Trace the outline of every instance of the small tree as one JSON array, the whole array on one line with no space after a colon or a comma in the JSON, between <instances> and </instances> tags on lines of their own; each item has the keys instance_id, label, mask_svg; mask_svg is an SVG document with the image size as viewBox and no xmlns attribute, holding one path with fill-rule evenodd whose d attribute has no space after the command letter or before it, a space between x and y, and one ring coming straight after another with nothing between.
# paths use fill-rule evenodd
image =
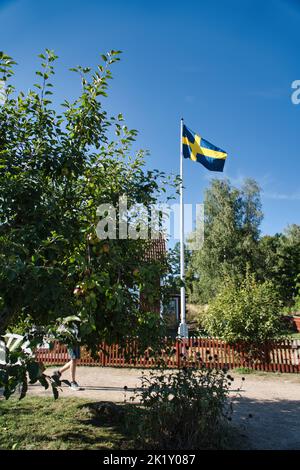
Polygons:
<instances>
[{"instance_id":1,"label":"small tree","mask_svg":"<svg viewBox=\"0 0 300 470\"><path fill-rule=\"evenodd\" d=\"M269 340L276 339L282 335L283 327L280 312L281 305L278 297L278 293L270 281L258 282L254 274L247 271L245 278L241 283L231 278L226 278L216 298L212 301L204 318L204 324L210 335L221 338L230 343L242 343L246 345L259 347Z\"/></svg>"}]
</instances>

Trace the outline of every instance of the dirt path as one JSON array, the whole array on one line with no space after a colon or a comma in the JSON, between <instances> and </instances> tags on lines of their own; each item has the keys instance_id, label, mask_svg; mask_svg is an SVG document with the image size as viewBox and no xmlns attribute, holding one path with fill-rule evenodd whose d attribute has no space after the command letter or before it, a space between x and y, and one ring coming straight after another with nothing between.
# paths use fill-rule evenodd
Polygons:
<instances>
[{"instance_id":1,"label":"dirt path","mask_svg":"<svg viewBox=\"0 0 300 470\"><path fill-rule=\"evenodd\" d=\"M273 374L258 375L254 374L252 375L247 375L240 396L234 400L234 409L233 422L238 425L247 438L248 442L247 447L255 449L300 449L300 377L293 374L271 375ZM236 377L237 382L240 380Z\"/></svg>"},{"instance_id":2,"label":"dirt path","mask_svg":"<svg viewBox=\"0 0 300 470\"><path fill-rule=\"evenodd\" d=\"M246 381L242 382L241 375L236 374L231 393L234 403L233 423L239 428L245 440L245 447L255 449L300 449L300 376L293 374L251 374L244 376ZM128 369L89 367L79 367L78 372L78 381L83 389L77 393L64 386L62 394L66 396L75 396L98 401L104 401L123 402L125 397L127 401L135 388L139 386L139 381L142 371L138 369ZM29 388L29 393L41 396L51 394L38 385L34 385ZM238 396L236 391L242 383L243 387ZM129 387L125 395L124 390L124 386ZM46 370L50 373L51 369Z\"/></svg>"}]
</instances>

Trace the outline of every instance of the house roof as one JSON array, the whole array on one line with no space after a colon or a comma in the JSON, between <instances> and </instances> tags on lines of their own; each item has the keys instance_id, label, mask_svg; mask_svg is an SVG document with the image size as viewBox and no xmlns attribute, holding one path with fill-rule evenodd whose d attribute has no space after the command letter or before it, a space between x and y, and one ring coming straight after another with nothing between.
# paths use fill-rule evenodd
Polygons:
<instances>
[{"instance_id":1,"label":"house roof","mask_svg":"<svg viewBox=\"0 0 300 470\"><path fill-rule=\"evenodd\" d=\"M166 255L166 243L165 238L161 237L157 239L151 239L149 240L149 244L147 250L145 254L145 259L151 261L159 260L160 259Z\"/></svg>"}]
</instances>

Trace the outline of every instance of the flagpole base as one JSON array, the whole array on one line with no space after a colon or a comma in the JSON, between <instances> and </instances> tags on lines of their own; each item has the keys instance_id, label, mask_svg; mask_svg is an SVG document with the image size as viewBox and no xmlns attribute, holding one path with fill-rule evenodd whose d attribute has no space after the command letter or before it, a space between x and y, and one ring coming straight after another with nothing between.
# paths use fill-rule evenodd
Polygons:
<instances>
[{"instance_id":1,"label":"flagpole base","mask_svg":"<svg viewBox=\"0 0 300 470\"><path fill-rule=\"evenodd\" d=\"M178 336L182 338L188 338L188 325L185 323L180 323L178 329Z\"/></svg>"}]
</instances>

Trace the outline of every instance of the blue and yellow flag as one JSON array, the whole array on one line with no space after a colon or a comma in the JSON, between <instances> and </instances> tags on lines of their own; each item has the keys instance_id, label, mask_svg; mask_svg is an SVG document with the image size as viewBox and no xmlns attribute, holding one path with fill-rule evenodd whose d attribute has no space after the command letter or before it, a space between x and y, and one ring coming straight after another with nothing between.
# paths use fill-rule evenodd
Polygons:
<instances>
[{"instance_id":1,"label":"blue and yellow flag","mask_svg":"<svg viewBox=\"0 0 300 470\"><path fill-rule=\"evenodd\" d=\"M183 157L199 162L207 168L208 170L222 172L224 167L225 161L227 157L227 153L223 150L217 147L201 137L183 125L182 145L183 149Z\"/></svg>"}]
</instances>

